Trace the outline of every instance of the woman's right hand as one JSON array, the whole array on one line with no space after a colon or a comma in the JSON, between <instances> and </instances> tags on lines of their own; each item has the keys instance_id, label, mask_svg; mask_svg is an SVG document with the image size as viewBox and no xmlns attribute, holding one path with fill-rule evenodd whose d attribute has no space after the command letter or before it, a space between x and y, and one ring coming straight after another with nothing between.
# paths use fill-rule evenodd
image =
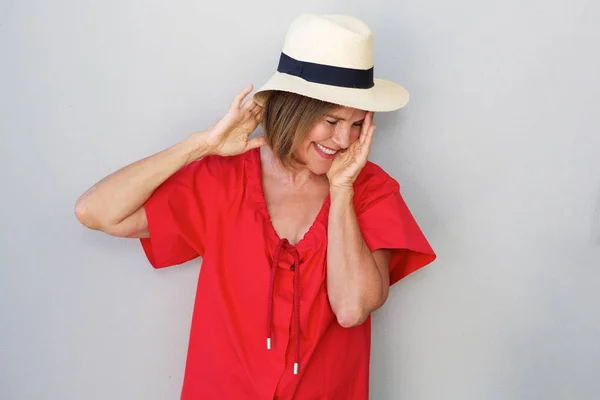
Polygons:
<instances>
[{"instance_id":1,"label":"woman's right hand","mask_svg":"<svg viewBox=\"0 0 600 400\"><path fill-rule=\"evenodd\" d=\"M253 99L249 99L243 102L247 95L251 93L254 86L250 85L241 92L237 94L225 116L204 131L195 133L191 136L197 136L204 146L209 154L223 156L233 156L267 144L266 137L260 137L249 139L249 137L262 120L264 115L263 108L255 103Z\"/></svg>"},{"instance_id":2,"label":"woman's right hand","mask_svg":"<svg viewBox=\"0 0 600 400\"><path fill-rule=\"evenodd\" d=\"M75 213L79 221L86 227L99 230L120 237L149 237L148 225L144 205L155 189L185 165L210 154L232 156L266 144L266 139L262 137L248 140L249 136L256 128L263 118L262 108L251 99L242 104L243 100L252 90L252 84L236 96L227 114L206 130L194 133L182 141L158 153L135 162L109 175L94 185L79 198L75 207Z\"/></svg>"}]
</instances>

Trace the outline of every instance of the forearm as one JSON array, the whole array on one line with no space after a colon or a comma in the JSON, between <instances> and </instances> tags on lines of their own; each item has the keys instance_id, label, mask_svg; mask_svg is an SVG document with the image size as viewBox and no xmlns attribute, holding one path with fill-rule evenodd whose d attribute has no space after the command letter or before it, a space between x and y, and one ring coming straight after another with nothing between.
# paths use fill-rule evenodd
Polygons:
<instances>
[{"instance_id":1,"label":"forearm","mask_svg":"<svg viewBox=\"0 0 600 400\"><path fill-rule=\"evenodd\" d=\"M327 285L330 304L338 320L342 326L353 326L362 323L369 313L380 307L385 300L387 292L384 288L385 281L370 250L366 244L361 234L353 204L353 189L331 189L331 203L329 215L327 259Z\"/></svg>"},{"instance_id":2,"label":"forearm","mask_svg":"<svg viewBox=\"0 0 600 400\"><path fill-rule=\"evenodd\" d=\"M102 179L88 190L78 199L75 211L78 218L88 228L104 230L108 227L115 226L140 209L156 188L177 171L191 161L207 154L206 150L187 139L176 145L126 166Z\"/></svg>"}]
</instances>

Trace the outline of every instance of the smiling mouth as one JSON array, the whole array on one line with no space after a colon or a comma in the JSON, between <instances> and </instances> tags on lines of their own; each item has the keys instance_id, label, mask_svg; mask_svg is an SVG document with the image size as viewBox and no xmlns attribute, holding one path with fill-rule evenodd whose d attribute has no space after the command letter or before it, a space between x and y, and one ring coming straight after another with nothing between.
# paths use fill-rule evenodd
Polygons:
<instances>
[{"instance_id":1,"label":"smiling mouth","mask_svg":"<svg viewBox=\"0 0 600 400\"><path fill-rule=\"evenodd\" d=\"M337 152L337 150L333 150L321 145L317 143L313 143L315 144L315 147L318 151L319 154L325 158L332 158Z\"/></svg>"}]
</instances>

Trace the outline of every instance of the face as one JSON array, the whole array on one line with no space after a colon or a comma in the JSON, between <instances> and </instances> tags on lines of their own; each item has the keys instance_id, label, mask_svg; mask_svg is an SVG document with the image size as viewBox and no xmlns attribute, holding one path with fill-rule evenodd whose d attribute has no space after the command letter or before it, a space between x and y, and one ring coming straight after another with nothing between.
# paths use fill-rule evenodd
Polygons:
<instances>
[{"instance_id":1,"label":"face","mask_svg":"<svg viewBox=\"0 0 600 400\"><path fill-rule=\"evenodd\" d=\"M305 139L299 147L296 154L299 159L305 163L307 168L313 173L317 175L322 175L328 172L334 158L338 151L346 149L359 138L361 131L362 124L366 116L366 111L356 109L347 107L337 107L331 109L323 119L317 122L309 132Z\"/></svg>"}]
</instances>

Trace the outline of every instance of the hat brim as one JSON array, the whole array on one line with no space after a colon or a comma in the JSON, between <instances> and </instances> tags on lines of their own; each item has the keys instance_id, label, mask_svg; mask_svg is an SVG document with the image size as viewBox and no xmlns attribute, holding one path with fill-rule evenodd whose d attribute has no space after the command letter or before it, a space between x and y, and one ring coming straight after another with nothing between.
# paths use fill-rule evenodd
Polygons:
<instances>
[{"instance_id":1,"label":"hat brim","mask_svg":"<svg viewBox=\"0 0 600 400\"><path fill-rule=\"evenodd\" d=\"M341 87L310 82L292 75L276 72L253 96L255 102L263 107L270 92L274 90L289 92L298 94L343 106L355 108L367 111L384 112L397 110L405 106L409 99L409 93L405 88L392 82L380 79L374 79L374 87L367 89L361 89Z\"/></svg>"}]
</instances>

